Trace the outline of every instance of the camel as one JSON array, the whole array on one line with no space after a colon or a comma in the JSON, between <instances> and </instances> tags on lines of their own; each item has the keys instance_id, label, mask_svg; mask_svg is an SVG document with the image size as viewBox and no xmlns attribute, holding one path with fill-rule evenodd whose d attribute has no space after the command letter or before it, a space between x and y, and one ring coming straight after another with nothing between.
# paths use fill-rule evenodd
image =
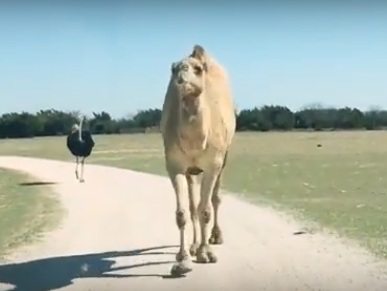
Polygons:
<instances>
[{"instance_id":1,"label":"camel","mask_svg":"<svg viewBox=\"0 0 387 291\"><path fill-rule=\"evenodd\" d=\"M227 72L201 45L194 45L192 53L171 65L171 75L163 103L160 127L164 147L165 165L176 196L176 223L180 233L180 248L176 256L176 261L171 270L171 275L181 275L192 271L192 257L196 256L197 263L217 263L217 258L209 244L223 244L222 232L218 220L218 212L221 201L219 191L222 174L227 162L227 155L235 133L236 123L234 102ZM193 227L193 241L188 250L185 236L188 217L187 203ZM214 225L209 236L209 226L213 211Z\"/></svg>"}]
</instances>

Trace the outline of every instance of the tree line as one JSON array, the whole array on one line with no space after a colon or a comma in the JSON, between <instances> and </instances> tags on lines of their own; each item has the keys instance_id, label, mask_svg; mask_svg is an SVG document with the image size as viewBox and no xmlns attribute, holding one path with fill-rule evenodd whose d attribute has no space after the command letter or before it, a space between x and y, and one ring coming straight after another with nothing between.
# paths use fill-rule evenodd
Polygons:
<instances>
[{"instance_id":1,"label":"tree line","mask_svg":"<svg viewBox=\"0 0 387 291\"><path fill-rule=\"evenodd\" d=\"M375 130L387 128L387 111L375 108L367 111L362 111L356 108L345 107L341 108L325 108L321 106L309 106L294 112L285 106L273 105L268 105L258 108L244 109L237 113L237 131L263 131L280 130L284 131L295 130L347 130L360 129ZM23 112L16 112L6 113L0 116L0 138L17 138L62 135L69 133L73 124L79 121L80 111L65 111L50 109L48 110L41 110L35 113ZM158 131L161 115L161 110L156 108L139 111L132 117L114 119L108 112L93 112L92 116L85 117L85 127L95 134L114 134L147 132Z\"/></svg>"}]
</instances>

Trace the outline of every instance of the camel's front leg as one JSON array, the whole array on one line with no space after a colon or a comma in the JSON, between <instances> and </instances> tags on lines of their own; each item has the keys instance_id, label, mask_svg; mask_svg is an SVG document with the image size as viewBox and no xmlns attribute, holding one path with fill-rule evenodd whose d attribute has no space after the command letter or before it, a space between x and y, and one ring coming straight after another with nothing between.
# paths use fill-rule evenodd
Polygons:
<instances>
[{"instance_id":1,"label":"camel's front leg","mask_svg":"<svg viewBox=\"0 0 387 291\"><path fill-rule=\"evenodd\" d=\"M223 244L223 238L221 229L219 225L218 215L219 211L219 207L221 202L220 193L220 183L222 175L222 171L221 171L218 176L214 187L212 198L212 203L214 211L214 223L209 241L210 244Z\"/></svg>"},{"instance_id":2,"label":"camel's front leg","mask_svg":"<svg viewBox=\"0 0 387 291\"><path fill-rule=\"evenodd\" d=\"M220 167L215 166L210 169L206 169L203 174L201 189L201 194L199 206L199 217L201 229L201 243L199 248L197 252L197 261L200 263L216 262L217 258L213 252L209 244L209 225L211 218L212 208L211 201L214 188L218 175L220 171Z\"/></svg>"},{"instance_id":3,"label":"camel's front leg","mask_svg":"<svg viewBox=\"0 0 387 291\"><path fill-rule=\"evenodd\" d=\"M221 203L220 190L220 186L223 173L224 170L227 163L228 156L228 152L226 152L226 153L223 160L223 164L218 176L217 177L213 192L212 199L212 203L214 211L214 223L209 241L210 244L223 244L223 237L222 232L219 225L219 207Z\"/></svg>"},{"instance_id":4,"label":"camel's front leg","mask_svg":"<svg viewBox=\"0 0 387 291\"><path fill-rule=\"evenodd\" d=\"M200 235L200 227L198 213L198 207L200 195L200 180L198 175L195 176L187 174L187 178L189 194L189 205L193 230L193 240L190 249L190 254L195 257L200 241L199 242Z\"/></svg>"},{"instance_id":5,"label":"camel's front leg","mask_svg":"<svg viewBox=\"0 0 387 291\"><path fill-rule=\"evenodd\" d=\"M188 196L187 181L184 173L173 169L168 169L169 174L176 196L176 223L179 229L180 235L180 249L176 256L176 262L173 266L171 270L171 275L182 275L191 271L192 271L191 261L191 257L187 249L185 241L185 231L186 223L188 219L188 213L185 201Z\"/></svg>"}]
</instances>

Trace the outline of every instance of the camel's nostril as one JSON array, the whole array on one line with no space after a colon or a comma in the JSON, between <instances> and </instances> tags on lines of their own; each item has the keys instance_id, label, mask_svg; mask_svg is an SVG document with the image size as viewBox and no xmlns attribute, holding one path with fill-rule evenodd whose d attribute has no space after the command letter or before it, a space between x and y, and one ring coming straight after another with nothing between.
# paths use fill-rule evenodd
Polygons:
<instances>
[{"instance_id":1,"label":"camel's nostril","mask_svg":"<svg viewBox=\"0 0 387 291\"><path fill-rule=\"evenodd\" d=\"M185 81L185 79L181 77L178 77L176 81L178 85L179 84L180 85L184 83Z\"/></svg>"}]
</instances>

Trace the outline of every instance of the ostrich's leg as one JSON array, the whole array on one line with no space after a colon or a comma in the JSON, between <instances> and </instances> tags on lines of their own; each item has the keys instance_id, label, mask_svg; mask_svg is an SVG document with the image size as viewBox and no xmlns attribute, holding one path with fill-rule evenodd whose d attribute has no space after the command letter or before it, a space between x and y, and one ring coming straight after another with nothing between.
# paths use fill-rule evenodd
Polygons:
<instances>
[{"instance_id":1,"label":"ostrich's leg","mask_svg":"<svg viewBox=\"0 0 387 291\"><path fill-rule=\"evenodd\" d=\"M84 173L84 163L85 159L83 156L81 159L81 171L80 180L79 180L82 184L84 181L84 177L83 179Z\"/></svg>"},{"instance_id":2,"label":"ostrich's leg","mask_svg":"<svg viewBox=\"0 0 387 291\"><path fill-rule=\"evenodd\" d=\"M78 171L79 159L77 155L76 160L76 166L75 171L76 179L79 179Z\"/></svg>"},{"instance_id":3,"label":"ostrich's leg","mask_svg":"<svg viewBox=\"0 0 387 291\"><path fill-rule=\"evenodd\" d=\"M185 229L188 216L187 210L187 204L185 200L188 196L188 189L187 180L184 172L172 166L167 164L167 170L175 192L176 196L176 223L179 229L180 235L180 249L176 256L176 262L173 266L171 270L171 275L182 275L191 271L192 271L191 261L191 257L188 251L185 240Z\"/></svg>"},{"instance_id":4,"label":"ostrich's leg","mask_svg":"<svg viewBox=\"0 0 387 291\"><path fill-rule=\"evenodd\" d=\"M201 188L201 194L199 206L199 217L201 229L201 243L199 248L197 252L197 261L200 263L209 263L207 262L215 263L217 260L217 258L213 252L209 244L209 224L211 220L211 216L212 208L211 201L214 188L222 166L217 160L207 169L203 173L202 183Z\"/></svg>"},{"instance_id":5,"label":"ostrich's leg","mask_svg":"<svg viewBox=\"0 0 387 291\"><path fill-rule=\"evenodd\" d=\"M195 256L199 245L200 229L200 225L198 215L198 206L200 195L200 181L199 176L195 176L187 174L186 177L187 177L189 196L189 206L191 218L193 229L193 240L190 248L190 252L191 256Z\"/></svg>"}]
</instances>

